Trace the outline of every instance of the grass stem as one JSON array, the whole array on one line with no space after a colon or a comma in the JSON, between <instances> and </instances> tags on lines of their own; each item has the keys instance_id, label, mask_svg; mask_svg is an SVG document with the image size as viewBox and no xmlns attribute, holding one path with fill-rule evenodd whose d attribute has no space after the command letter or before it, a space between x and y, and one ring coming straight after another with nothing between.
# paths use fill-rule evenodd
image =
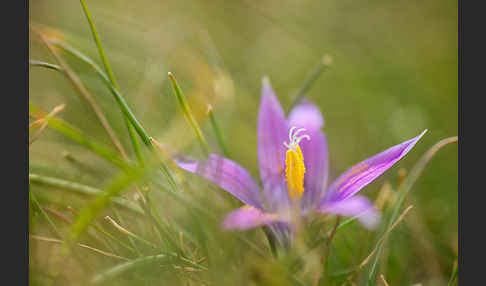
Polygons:
<instances>
[{"instance_id":1,"label":"grass stem","mask_svg":"<svg viewBox=\"0 0 486 286\"><path fill-rule=\"evenodd\" d=\"M224 144L224 139L220 128L218 123L215 117L213 109L211 105L208 105L208 110L207 112L213 129L215 134L218 141L218 143L225 157L231 159L231 156L230 156L227 148L225 142Z\"/></svg>"},{"instance_id":2,"label":"grass stem","mask_svg":"<svg viewBox=\"0 0 486 286\"><path fill-rule=\"evenodd\" d=\"M304 83L298 91L297 91L295 99L292 104L291 106L294 106L298 104L319 77L324 70L331 66L332 62L332 57L328 55L324 55L321 59L318 64L312 72L306 79Z\"/></svg>"},{"instance_id":3,"label":"grass stem","mask_svg":"<svg viewBox=\"0 0 486 286\"><path fill-rule=\"evenodd\" d=\"M91 196L95 196L102 195L103 191L93 187L62 179L51 177L30 173L29 178L30 182L58 188L62 190L70 191L79 194ZM136 204L121 197L112 197L110 200L115 204L131 211L138 214L143 214L142 209Z\"/></svg>"},{"instance_id":4,"label":"grass stem","mask_svg":"<svg viewBox=\"0 0 486 286\"><path fill-rule=\"evenodd\" d=\"M29 65L32 66L42 67L58 71L62 72L62 68L59 66L54 64L41 61L37 60L33 60L29 59Z\"/></svg>"},{"instance_id":5,"label":"grass stem","mask_svg":"<svg viewBox=\"0 0 486 286\"><path fill-rule=\"evenodd\" d=\"M64 73L81 95L84 100L90 105L94 112L100 122L115 146L119 151L122 155L123 158L127 158L126 153L121 143L113 129L104 115L101 109L82 82L79 78L64 60L53 46L49 39L44 36L40 31L39 36L53 56L55 57L61 68Z\"/></svg>"},{"instance_id":6,"label":"grass stem","mask_svg":"<svg viewBox=\"0 0 486 286\"><path fill-rule=\"evenodd\" d=\"M200 128L199 124L198 124L193 115L192 111L183 94L181 89L176 80L174 75L169 71L168 76L172 85L174 93L177 99L185 118L194 131L199 142L202 150L206 157L209 155L210 151L209 147Z\"/></svg>"},{"instance_id":7,"label":"grass stem","mask_svg":"<svg viewBox=\"0 0 486 286\"><path fill-rule=\"evenodd\" d=\"M119 90L115 77L104 51L103 47L102 47L98 32L90 14L85 1L84 0L80 0L83 10L88 21L98 50L104 66L111 83L115 89ZM139 162L143 164L143 159L141 151L140 146L136 138L133 128L130 123L126 116L124 120L127 127L132 144Z\"/></svg>"}]
</instances>

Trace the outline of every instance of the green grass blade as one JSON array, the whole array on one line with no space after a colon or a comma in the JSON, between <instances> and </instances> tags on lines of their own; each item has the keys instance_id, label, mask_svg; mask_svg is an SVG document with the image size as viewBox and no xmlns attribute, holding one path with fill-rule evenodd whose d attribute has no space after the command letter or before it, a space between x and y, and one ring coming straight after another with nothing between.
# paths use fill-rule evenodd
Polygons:
<instances>
[{"instance_id":1,"label":"green grass blade","mask_svg":"<svg viewBox=\"0 0 486 286\"><path fill-rule=\"evenodd\" d=\"M99 35L93 21L88 9L85 1L84 0L80 0L84 13L87 18L93 36L97 47L104 66L109 77L114 86L117 87L117 85L112 70L106 57L99 38Z\"/></svg>"},{"instance_id":2,"label":"green grass blade","mask_svg":"<svg viewBox=\"0 0 486 286\"><path fill-rule=\"evenodd\" d=\"M350 224L356 220L356 217L350 217L352 218L348 218L342 222L338 225L337 230L341 229L341 228L346 226Z\"/></svg>"},{"instance_id":3,"label":"green grass blade","mask_svg":"<svg viewBox=\"0 0 486 286\"><path fill-rule=\"evenodd\" d=\"M29 198L44 217L53 230L53 231L58 237L59 238L63 239L61 233L55 224L50 218L49 216L42 207L35 196L30 187L30 182L29 184Z\"/></svg>"},{"instance_id":4,"label":"green grass blade","mask_svg":"<svg viewBox=\"0 0 486 286\"><path fill-rule=\"evenodd\" d=\"M95 224L93 224L90 226L97 231L97 232L106 237L106 238L115 242L119 245L121 246L135 255L137 254L137 251L130 246L101 228L101 227Z\"/></svg>"},{"instance_id":5,"label":"green grass blade","mask_svg":"<svg viewBox=\"0 0 486 286\"><path fill-rule=\"evenodd\" d=\"M63 121L59 120L54 117L47 118L48 126L58 131L67 137L78 143L83 146L92 151L101 157L107 160L117 166L123 169L129 169L130 167L118 154L117 152L110 148L104 145L86 137L82 132L77 130L69 125ZM35 113L41 112L41 109L29 103L29 114L32 115Z\"/></svg>"},{"instance_id":6,"label":"green grass blade","mask_svg":"<svg viewBox=\"0 0 486 286\"><path fill-rule=\"evenodd\" d=\"M174 93L177 99L185 118L195 133L198 140L200 144L202 150L205 155L208 156L210 152L209 146L208 145L201 130L199 125L195 119L191 110L184 95L173 74L169 72L168 75L172 85Z\"/></svg>"},{"instance_id":7,"label":"green grass blade","mask_svg":"<svg viewBox=\"0 0 486 286\"><path fill-rule=\"evenodd\" d=\"M405 179L398 191L398 195L385 231L391 228L395 222L398 216L406 196L411 189L414 184L420 176L428 163L441 148L447 145L458 141L458 136L443 139L434 145L426 152L412 169L409 174ZM367 285L374 285L378 268L378 263L382 254L384 243L381 243L378 248L371 267L369 272Z\"/></svg>"},{"instance_id":8,"label":"green grass blade","mask_svg":"<svg viewBox=\"0 0 486 286\"><path fill-rule=\"evenodd\" d=\"M145 212L149 217L155 227L160 234L163 241L165 245L169 246L174 249L176 249L178 253L182 253L184 249L181 249L173 236L175 232L170 230L171 226L169 224L165 223L161 220L154 202L151 192L148 192L145 197L146 203L140 201L143 208Z\"/></svg>"},{"instance_id":9,"label":"green grass blade","mask_svg":"<svg viewBox=\"0 0 486 286\"><path fill-rule=\"evenodd\" d=\"M82 99L88 103L115 146L117 148L124 159L128 160L126 153L121 143L113 129L108 121L104 115L102 110L84 84L74 71L70 68L67 62L63 59L59 53L45 35L38 31L40 38L50 52L55 58L59 64L61 68L64 75L66 76L73 86L78 92Z\"/></svg>"},{"instance_id":10,"label":"green grass blade","mask_svg":"<svg viewBox=\"0 0 486 286\"><path fill-rule=\"evenodd\" d=\"M119 276L128 271L147 264L152 263L160 263L164 261L171 262L171 257L165 254L158 254L160 255L149 256L143 257L119 264L93 277L91 281L92 283L97 284L102 283L108 280Z\"/></svg>"},{"instance_id":11,"label":"green grass blade","mask_svg":"<svg viewBox=\"0 0 486 286\"><path fill-rule=\"evenodd\" d=\"M231 156L230 156L225 143L224 144L224 139L218 123L215 117L213 109L211 105L208 105L208 115L215 134L218 141L219 146L220 146L224 156L227 158L231 159Z\"/></svg>"},{"instance_id":12,"label":"green grass blade","mask_svg":"<svg viewBox=\"0 0 486 286\"><path fill-rule=\"evenodd\" d=\"M459 266L457 265L455 268L455 269L448 282L448 286L453 286L455 281L458 274L458 270Z\"/></svg>"},{"instance_id":13,"label":"green grass blade","mask_svg":"<svg viewBox=\"0 0 486 286\"><path fill-rule=\"evenodd\" d=\"M71 46L63 42L53 40L52 43L88 65L89 65L102 80L112 93L116 100L119 104L122 111L125 115L135 128L135 130L145 143L153 152L156 151L148 135L140 124L131 111L118 90L112 83L109 78L95 62L78 50ZM161 161L161 170L163 174L167 179L173 191L177 190L177 184L169 168L164 161ZM134 148L140 163L143 162L140 148ZM130 136L133 136L133 129L129 129Z\"/></svg>"},{"instance_id":14,"label":"green grass blade","mask_svg":"<svg viewBox=\"0 0 486 286\"><path fill-rule=\"evenodd\" d=\"M62 68L60 66L50 63L37 60L31 60L30 58L29 63L29 65L32 66L42 67L58 71L62 72Z\"/></svg>"},{"instance_id":15,"label":"green grass blade","mask_svg":"<svg viewBox=\"0 0 486 286\"><path fill-rule=\"evenodd\" d=\"M138 257L144 256L143 255L137 246L135 242L132 237L128 235L127 237L131 246L136 252ZM119 221L123 224L124 224L124 220L123 219L119 214L115 207L110 206L110 208L109 208L117 219ZM109 216L107 217L105 217L105 219L109 218Z\"/></svg>"},{"instance_id":16,"label":"green grass blade","mask_svg":"<svg viewBox=\"0 0 486 286\"><path fill-rule=\"evenodd\" d=\"M102 190L89 186L66 180L52 177L45 176L37 174L30 173L29 178L30 182L60 188L64 190L71 191L80 194L92 196L99 196L103 194ZM115 204L119 206L123 207L134 212L138 214L143 214L143 210L136 204L132 202L121 197L112 197L110 200Z\"/></svg>"},{"instance_id":17,"label":"green grass blade","mask_svg":"<svg viewBox=\"0 0 486 286\"><path fill-rule=\"evenodd\" d=\"M188 198L179 192L169 192L168 194L180 203L189 209L192 209L196 211L201 215L213 221L218 221L218 218L209 210L204 206ZM261 256L264 257L266 256L265 251L255 244L249 240L244 237L238 235L235 237L245 243L254 250ZM154 183L159 186L161 186L159 182L155 181Z\"/></svg>"},{"instance_id":18,"label":"green grass blade","mask_svg":"<svg viewBox=\"0 0 486 286\"><path fill-rule=\"evenodd\" d=\"M102 47L99 35L93 21L86 4L85 0L80 0L84 12L87 18L97 47L104 66L111 83L115 89L119 89L113 72ZM133 128L128 119L129 118L125 118L125 121L129 134L133 146L137 157L140 163L143 163L143 159L140 147L134 132Z\"/></svg>"},{"instance_id":19,"label":"green grass blade","mask_svg":"<svg viewBox=\"0 0 486 286\"><path fill-rule=\"evenodd\" d=\"M144 175L146 170L142 169L133 169L129 172L124 172L117 176L112 181L101 195L96 196L88 206L82 209L72 226L68 241L69 245L76 243L80 236L97 216L101 210L105 208L110 202L112 197L117 196L121 193L122 190L138 180Z\"/></svg>"},{"instance_id":20,"label":"green grass blade","mask_svg":"<svg viewBox=\"0 0 486 286\"><path fill-rule=\"evenodd\" d=\"M55 40L51 40L50 42L57 46L58 46L69 52L74 56L88 64L89 64L102 79L109 88L114 96L114 97L122 112L128 119L133 126L140 137L145 144L150 146L150 142L149 137L147 133L143 127L137 119L122 96L118 90L112 83L108 76L90 59L86 56L81 53L68 45L62 42Z\"/></svg>"}]
</instances>

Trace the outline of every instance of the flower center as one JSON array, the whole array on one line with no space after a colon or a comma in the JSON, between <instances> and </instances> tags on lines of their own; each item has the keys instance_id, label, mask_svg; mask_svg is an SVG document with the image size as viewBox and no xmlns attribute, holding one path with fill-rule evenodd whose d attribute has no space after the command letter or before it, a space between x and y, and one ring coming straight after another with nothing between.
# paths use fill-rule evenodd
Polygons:
<instances>
[{"instance_id":1,"label":"flower center","mask_svg":"<svg viewBox=\"0 0 486 286\"><path fill-rule=\"evenodd\" d=\"M299 199L302 195L304 191L304 187L303 186L305 169L302 152L299 146L300 141L304 138L310 140L310 136L303 134L305 135L298 136L299 133L306 130L303 127L295 131L296 127L295 126L290 129L289 134L289 143L284 142L283 144L289 149L286 152L286 159L285 161L286 167L285 171L288 190L290 197Z\"/></svg>"}]
</instances>

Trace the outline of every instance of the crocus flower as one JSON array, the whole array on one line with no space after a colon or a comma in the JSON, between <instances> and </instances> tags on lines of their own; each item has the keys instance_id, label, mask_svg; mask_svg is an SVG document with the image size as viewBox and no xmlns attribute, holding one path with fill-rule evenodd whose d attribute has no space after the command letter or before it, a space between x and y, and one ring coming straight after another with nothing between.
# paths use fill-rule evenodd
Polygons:
<instances>
[{"instance_id":1,"label":"crocus flower","mask_svg":"<svg viewBox=\"0 0 486 286\"><path fill-rule=\"evenodd\" d=\"M291 233L289 214L293 204L297 202L299 215L306 216L314 212L356 217L368 228L376 226L379 220L379 213L367 198L356 193L379 176L409 152L426 131L416 137L390 148L359 163L352 167L328 185L329 162L326 135L321 129L325 123L317 106L305 100L293 108L287 118L268 80L264 77L258 120L258 157L261 187L245 169L233 161L212 153L207 160L199 161L187 158L175 161L180 167L190 172L200 175L230 193L245 205L228 214L223 223L223 228L243 230L266 225L271 229L281 244L286 244Z\"/></svg>"}]
</instances>

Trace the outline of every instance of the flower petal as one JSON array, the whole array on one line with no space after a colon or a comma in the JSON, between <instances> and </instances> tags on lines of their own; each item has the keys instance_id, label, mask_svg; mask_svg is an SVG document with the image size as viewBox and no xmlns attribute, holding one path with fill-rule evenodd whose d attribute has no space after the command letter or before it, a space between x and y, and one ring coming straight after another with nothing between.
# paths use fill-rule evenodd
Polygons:
<instances>
[{"instance_id":1,"label":"flower petal","mask_svg":"<svg viewBox=\"0 0 486 286\"><path fill-rule=\"evenodd\" d=\"M395 164L399 160L407 154L424 134L428 130L424 130L421 134L414 138L394 146L359 163L345 172L332 183L320 204L330 201L340 201L353 195L359 191L368 184L378 177L384 172Z\"/></svg>"},{"instance_id":2,"label":"flower petal","mask_svg":"<svg viewBox=\"0 0 486 286\"><path fill-rule=\"evenodd\" d=\"M356 217L365 227L370 228L374 228L378 225L380 218L380 213L376 210L371 202L367 198L363 196L357 195L358 196L351 197L341 201L331 202L321 205L317 210L324 213L329 213L346 216Z\"/></svg>"},{"instance_id":3,"label":"flower petal","mask_svg":"<svg viewBox=\"0 0 486 286\"><path fill-rule=\"evenodd\" d=\"M303 155L306 172L304 176L304 192L301 200L304 207L315 205L321 199L327 183L329 166L328 157L328 147L325 133L319 130L324 125L324 120L318 107L307 100L303 99L300 104L293 108L289 115L289 126L294 126L307 129L302 134L306 134L310 136L310 140L302 140L300 145Z\"/></svg>"},{"instance_id":4,"label":"flower petal","mask_svg":"<svg viewBox=\"0 0 486 286\"><path fill-rule=\"evenodd\" d=\"M257 132L258 132L258 157L260 173L262 181L265 185L265 181L272 179L276 177L281 177L284 172L285 148L283 142L287 140L287 131L288 129L283 110L266 76L263 80L261 101L259 109Z\"/></svg>"},{"instance_id":5,"label":"flower petal","mask_svg":"<svg viewBox=\"0 0 486 286\"><path fill-rule=\"evenodd\" d=\"M216 184L233 195L245 204L257 207L261 207L261 195L258 184L253 179L249 173L242 167L230 160L219 156L215 154L211 154L206 161L200 161L184 158L186 159L181 158L174 160L179 167L188 171L199 175Z\"/></svg>"},{"instance_id":6,"label":"flower petal","mask_svg":"<svg viewBox=\"0 0 486 286\"><path fill-rule=\"evenodd\" d=\"M223 222L223 228L227 230L243 230L260 226L269 224L277 221L279 216L275 214L265 213L259 209L251 206L244 206L228 214Z\"/></svg>"},{"instance_id":7,"label":"flower petal","mask_svg":"<svg viewBox=\"0 0 486 286\"><path fill-rule=\"evenodd\" d=\"M324 120L320 111L318 107L310 102L310 101L304 98L300 102L299 104L292 109L288 117L289 126L299 126L305 128L308 130L319 130L324 124Z\"/></svg>"},{"instance_id":8,"label":"flower petal","mask_svg":"<svg viewBox=\"0 0 486 286\"><path fill-rule=\"evenodd\" d=\"M273 177L272 179L268 179L264 182L263 187L264 196L263 197L263 204L265 209L272 212L277 212L288 211L290 204L290 200L287 187L287 183L283 177Z\"/></svg>"}]
</instances>

